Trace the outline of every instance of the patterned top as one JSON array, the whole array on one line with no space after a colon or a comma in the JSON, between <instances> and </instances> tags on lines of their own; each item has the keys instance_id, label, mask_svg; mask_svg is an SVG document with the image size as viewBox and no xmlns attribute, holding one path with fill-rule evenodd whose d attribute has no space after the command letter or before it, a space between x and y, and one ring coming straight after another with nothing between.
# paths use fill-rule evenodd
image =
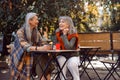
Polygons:
<instances>
[{"instance_id":1,"label":"patterned top","mask_svg":"<svg viewBox=\"0 0 120 80\"><path fill-rule=\"evenodd\" d=\"M32 67L33 61L33 54L28 53L26 52L29 47L33 45L33 41L29 40L27 39L26 36L25 27L20 28L17 32L17 36L14 42L14 48L12 52L11 53L11 75L10 80L17 80L19 77L19 80L30 80L30 76L31 74L30 72ZM31 37L34 36L34 37L37 36L37 38L36 38L39 43L41 39L41 37L38 31L36 31L37 34L31 36ZM29 41L30 41L32 42L30 43Z\"/></svg>"}]
</instances>

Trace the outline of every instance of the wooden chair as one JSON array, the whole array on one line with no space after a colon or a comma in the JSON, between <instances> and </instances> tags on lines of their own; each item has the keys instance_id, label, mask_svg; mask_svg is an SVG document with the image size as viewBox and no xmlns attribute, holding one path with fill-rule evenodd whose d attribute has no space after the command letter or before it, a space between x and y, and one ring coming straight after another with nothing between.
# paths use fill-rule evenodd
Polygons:
<instances>
[{"instance_id":1,"label":"wooden chair","mask_svg":"<svg viewBox=\"0 0 120 80\"><path fill-rule=\"evenodd\" d=\"M117 80L113 74L115 72L120 79L120 76L118 72L116 71L119 66L118 63L119 65L119 60L115 61L111 60L101 60L101 61L104 65L108 71L107 75L104 77L104 80L109 80L109 79L111 76L115 79L113 80ZM106 64L109 64L111 68L109 69Z\"/></svg>"}]
</instances>

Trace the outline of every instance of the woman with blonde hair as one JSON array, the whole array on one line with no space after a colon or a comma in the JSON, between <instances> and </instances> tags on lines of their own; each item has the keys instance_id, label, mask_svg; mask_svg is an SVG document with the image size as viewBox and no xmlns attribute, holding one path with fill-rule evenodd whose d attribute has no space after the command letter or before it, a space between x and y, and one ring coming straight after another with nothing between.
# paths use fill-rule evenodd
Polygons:
<instances>
[{"instance_id":1,"label":"woman with blonde hair","mask_svg":"<svg viewBox=\"0 0 120 80\"><path fill-rule=\"evenodd\" d=\"M60 17L59 18L59 27L56 31L56 43L60 43L60 48L63 50L76 50L78 47L78 36L76 28L74 26L72 19L68 16L62 16ZM68 68L71 73L73 77L73 80L80 80L78 67L79 63L79 58L77 53L71 53L67 54L69 53L65 54L67 53L63 53L59 55L58 54L57 58L61 68L64 64L66 62L65 66L64 66L62 71L64 75L64 76L61 74L60 75L61 80L65 80L64 77L65 75L65 79L66 77L67 70ZM66 61L67 59L67 63Z\"/></svg>"}]
</instances>

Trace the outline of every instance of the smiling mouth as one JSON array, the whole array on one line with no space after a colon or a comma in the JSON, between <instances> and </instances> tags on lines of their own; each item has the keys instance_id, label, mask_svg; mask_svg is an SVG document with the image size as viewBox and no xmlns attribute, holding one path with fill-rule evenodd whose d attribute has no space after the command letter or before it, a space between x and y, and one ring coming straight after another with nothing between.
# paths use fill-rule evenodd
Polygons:
<instances>
[{"instance_id":1,"label":"smiling mouth","mask_svg":"<svg viewBox=\"0 0 120 80\"><path fill-rule=\"evenodd\" d=\"M62 29L65 27L61 26L58 28Z\"/></svg>"},{"instance_id":2,"label":"smiling mouth","mask_svg":"<svg viewBox=\"0 0 120 80\"><path fill-rule=\"evenodd\" d=\"M60 26L60 28L63 28L63 26Z\"/></svg>"}]
</instances>

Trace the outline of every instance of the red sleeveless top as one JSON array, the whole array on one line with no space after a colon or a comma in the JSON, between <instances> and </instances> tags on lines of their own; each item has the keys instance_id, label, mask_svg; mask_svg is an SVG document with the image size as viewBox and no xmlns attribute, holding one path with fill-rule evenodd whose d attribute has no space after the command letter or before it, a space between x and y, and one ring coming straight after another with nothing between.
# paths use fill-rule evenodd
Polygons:
<instances>
[{"instance_id":1,"label":"red sleeveless top","mask_svg":"<svg viewBox=\"0 0 120 80\"><path fill-rule=\"evenodd\" d=\"M56 35L56 37L59 43L60 43L60 48L61 46L62 50L65 50L64 42L63 41L61 37L60 38L61 33L59 32L57 32ZM78 47L78 34L76 33L72 34L67 35L67 37L69 41L74 37L76 38L76 43L75 41L76 50Z\"/></svg>"}]
</instances>

